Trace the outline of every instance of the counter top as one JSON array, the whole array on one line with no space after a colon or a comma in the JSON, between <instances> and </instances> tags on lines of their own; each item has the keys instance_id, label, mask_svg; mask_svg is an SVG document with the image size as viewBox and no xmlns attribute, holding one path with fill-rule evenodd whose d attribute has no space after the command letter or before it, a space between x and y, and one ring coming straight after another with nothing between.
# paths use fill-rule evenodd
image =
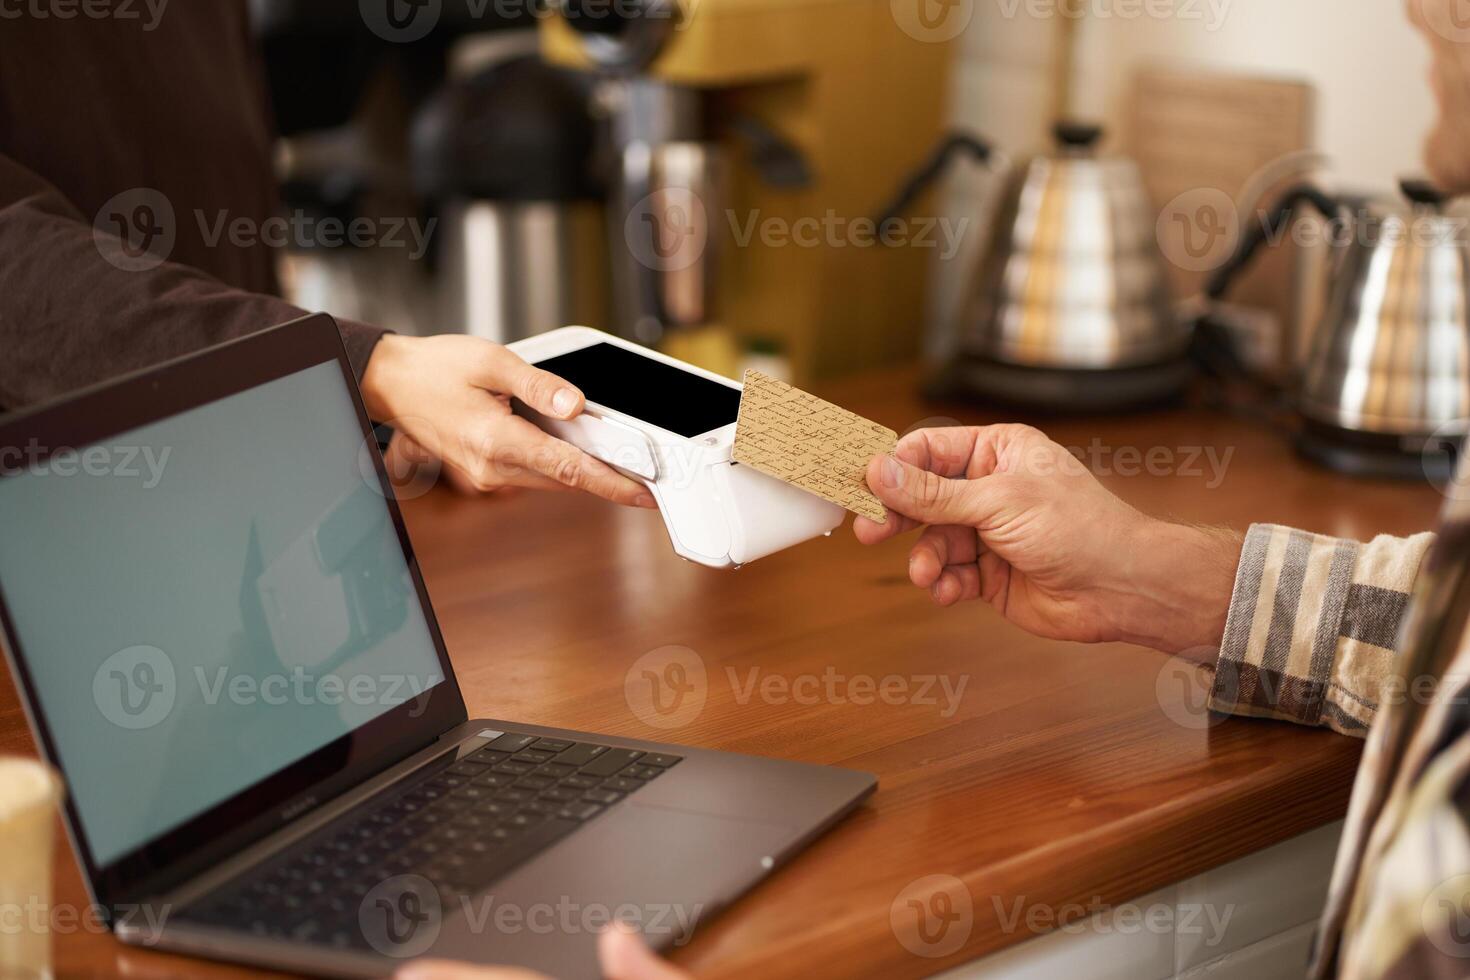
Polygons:
<instances>
[{"instance_id":1,"label":"counter top","mask_svg":"<svg viewBox=\"0 0 1470 980\"><path fill-rule=\"evenodd\" d=\"M1047 912L1127 900L1343 816L1359 748L1355 740L1290 724L1208 716L1198 668L1128 645L1081 646L1027 637L980 602L942 611L905 580L907 538L863 549L846 529L730 573L678 561L655 513L624 511L572 494L505 494L478 501L437 491L405 504L407 519L472 716L494 717L858 768L878 774L879 790L860 810L707 925L674 958L701 977L847 975L920 976L1032 937L1028 923L1055 921ZM1145 512L1242 528L1255 519L1356 537L1431 527L1441 497L1428 485L1351 480L1295 459L1277 432L1206 411L1183 409L1164 413L1046 423L1057 441L1079 449L1112 489ZM637 659L667 644L688 647L706 665L705 707L680 728L646 725L625 699L624 679ZM819 392L900 431L921 424L992 421L993 411L922 403L906 370L823 386ZM123 947L105 936L85 932L57 939L58 976L227 976L235 969ZM34 752L13 688L0 684L0 752ZM84 902L76 866L64 845L58 856L58 902ZM915 907L950 913L921 930Z\"/></svg>"}]
</instances>

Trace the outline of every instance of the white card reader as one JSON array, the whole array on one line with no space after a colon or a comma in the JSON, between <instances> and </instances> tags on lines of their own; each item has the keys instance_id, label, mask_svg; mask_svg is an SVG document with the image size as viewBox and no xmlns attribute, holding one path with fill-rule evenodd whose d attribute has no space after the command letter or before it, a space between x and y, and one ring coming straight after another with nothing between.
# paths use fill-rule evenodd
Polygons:
<instances>
[{"instance_id":1,"label":"white card reader","mask_svg":"<svg viewBox=\"0 0 1470 980\"><path fill-rule=\"evenodd\" d=\"M831 531L842 523L845 512L841 507L731 460L741 391L740 383L586 326L569 326L507 345L520 357L569 381L583 391L587 402L583 413L569 422L544 416L516 400L514 410L550 434L577 447L646 486L655 498L677 554L692 561L715 568L735 567Z\"/></svg>"}]
</instances>

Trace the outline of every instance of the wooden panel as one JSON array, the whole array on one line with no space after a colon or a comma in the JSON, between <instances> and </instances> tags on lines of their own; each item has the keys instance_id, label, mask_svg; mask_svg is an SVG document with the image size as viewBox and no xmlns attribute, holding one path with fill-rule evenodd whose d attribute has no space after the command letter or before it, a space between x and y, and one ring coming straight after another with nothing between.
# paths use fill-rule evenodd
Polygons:
<instances>
[{"instance_id":1,"label":"wooden panel","mask_svg":"<svg viewBox=\"0 0 1470 980\"><path fill-rule=\"evenodd\" d=\"M1176 297L1196 294L1212 270L1225 261L1237 240L1290 185L1317 177L1319 156L1307 153L1315 144L1314 90L1308 84L1291 80L1157 69L1141 71L1134 80L1127 123L1128 150L1138 158L1153 205L1165 213L1160 238ZM1250 270L1236 278L1227 300L1269 313L1270 319L1259 322L1262 369L1272 377L1285 380L1296 362L1305 329L1299 320L1313 315L1314 307L1298 309L1298 281L1304 274L1296 247L1262 249Z\"/></svg>"}]
</instances>

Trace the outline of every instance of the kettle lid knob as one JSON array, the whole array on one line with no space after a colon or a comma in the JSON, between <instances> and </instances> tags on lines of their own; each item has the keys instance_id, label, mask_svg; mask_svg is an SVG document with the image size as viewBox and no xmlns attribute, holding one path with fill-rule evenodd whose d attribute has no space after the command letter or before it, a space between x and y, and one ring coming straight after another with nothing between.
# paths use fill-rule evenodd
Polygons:
<instances>
[{"instance_id":1,"label":"kettle lid knob","mask_svg":"<svg viewBox=\"0 0 1470 980\"><path fill-rule=\"evenodd\" d=\"M1412 203L1434 207L1441 207L1448 197L1432 183L1426 179L1420 178L1402 178L1399 183L1401 193Z\"/></svg>"},{"instance_id":2,"label":"kettle lid knob","mask_svg":"<svg viewBox=\"0 0 1470 980\"><path fill-rule=\"evenodd\" d=\"M1057 142L1064 147L1076 149L1090 149L1101 139L1104 133L1103 126L1075 121L1064 120L1053 124L1053 135Z\"/></svg>"}]
</instances>

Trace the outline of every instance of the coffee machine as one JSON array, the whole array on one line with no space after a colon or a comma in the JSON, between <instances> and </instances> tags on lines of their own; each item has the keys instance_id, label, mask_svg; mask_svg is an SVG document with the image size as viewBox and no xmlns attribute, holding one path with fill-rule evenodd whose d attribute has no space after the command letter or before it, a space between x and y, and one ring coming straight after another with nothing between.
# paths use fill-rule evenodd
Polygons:
<instances>
[{"instance_id":1,"label":"coffee machine","mask_svg":"<svg viewBox=\"0 0 1470 980\"><path fill-rule=\"evenodd\" d=\"M798 381L911 358L919 347L926 252L923 248L882 249L862 227L906 165L910 147L932 142L941 127L950 42L914 27L900 12L920 0L790 0L775 5L742 0L563 0L540 25L542 54L548 61L595 75L608 122L606 143L611 164L609 232L614 311L607 329L733 374L740 350L777 345Z\"/></svg>"}]
</instances>

